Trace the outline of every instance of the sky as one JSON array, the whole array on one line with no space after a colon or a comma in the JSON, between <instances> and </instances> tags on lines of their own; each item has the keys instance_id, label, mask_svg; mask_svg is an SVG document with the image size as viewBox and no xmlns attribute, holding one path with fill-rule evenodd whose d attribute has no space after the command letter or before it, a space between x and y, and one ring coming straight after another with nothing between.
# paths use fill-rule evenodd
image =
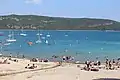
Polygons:
<instances>
[{"instance_id":1,"label":"sky","mask_svg":"<svg viewBox=\"0 0 120 80\"><path fill-rule=\"evenodd\" d=\"M101 18L110 19L118 21L120 21L120 0L0 0L0 15L17 14L21 14L26 15L30 14L35 15L41 15L57 17L62 17L79 18Z\"/></svg>"}]
</instances>

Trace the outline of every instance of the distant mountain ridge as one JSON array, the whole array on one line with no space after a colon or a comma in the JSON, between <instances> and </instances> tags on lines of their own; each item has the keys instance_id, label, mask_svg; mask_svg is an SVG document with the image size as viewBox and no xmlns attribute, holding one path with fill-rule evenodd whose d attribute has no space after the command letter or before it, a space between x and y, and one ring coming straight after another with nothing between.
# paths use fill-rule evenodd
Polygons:
<instances>
[{"instance_id":1,"label":"distant mountain ridge","mask_svg":"<svg viewBox=\"0 0 120 80\"><path fill-rule=\"evenodd\" d=\"M115 20L103 19L87 18L70 18L54 17L43 16L31 15L17 15L11 14L13 15L0 16L0 29L11 29L9 28L17 29L22 29L20 28L28 29L36 29L40 28L38 29L49 30L120 30L120 22L114 21Z\"/></svg>"}]
</instances>

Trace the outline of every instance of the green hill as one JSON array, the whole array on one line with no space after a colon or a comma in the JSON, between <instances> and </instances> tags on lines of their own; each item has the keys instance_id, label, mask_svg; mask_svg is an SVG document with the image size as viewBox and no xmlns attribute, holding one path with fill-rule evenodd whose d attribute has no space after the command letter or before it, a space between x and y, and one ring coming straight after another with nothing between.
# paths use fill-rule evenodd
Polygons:
<instances>
[{"instance_id":1,"label":"green hill","mask_svg":"<svg viewBox=\"0 0 120 80\"><path fill-rule=\"evenodd\" d=\"M23 27L25 29L38 29L38 28L46 30L120 30L120 22L115 21L106 19L102 19L86 18L69 18L53 17L44 16L28 15L17 15L11 14L13 15L1 16L0 17L0 29L8 29L10 28L19 29Z\"/></svg>"}]
</instances>

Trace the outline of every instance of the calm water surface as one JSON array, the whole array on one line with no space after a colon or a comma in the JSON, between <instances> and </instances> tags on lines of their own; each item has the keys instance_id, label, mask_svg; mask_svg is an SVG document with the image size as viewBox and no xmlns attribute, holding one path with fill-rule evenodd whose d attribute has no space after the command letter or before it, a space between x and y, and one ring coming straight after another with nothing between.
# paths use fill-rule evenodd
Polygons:
<instances>
[{"instance_id":1,"label":"calm water surface","mask_svg":"<svg viewBox=\"0 0 120 80\"><path fill-rule=\"evenodd\" d=\"M101 31L53 31L55 30L47 31L40 31L43 35L40 36L40 40L43 42L38 44L36 43L34 43L38 40L38 36L36 34L38 33L37 29L36 31L29 31L31 30L26 31L22 32L28 34L26 35L28 36L21 36L18 34L23 33L20 31L14 31L14 37L17 41L12 43L9 45L5 45L6 42L7 44L6 39L7 39L9 34L10 34L10 30L1 30L0 32L1 32L0 34L3 34L3 36L0 36L1 44L1 49L2 53L6 54L10 53L17 54L17 53L21 54L25 54L27 56L37 57L35 56L44 57L49 57L49 58L53 55L70 55L74 56L76 60L97 59L95 58L97 57L100 59L105 59L105 57L114 58L119 58L120 56L120 32L116 32L108 31L109 32ZM27 44L29 41L33 42L33 45L31 46ZM46 39L48 42L48 44L46 44ZM48 36L46 35L50 35L50 37Z\"/></svg>"}]
</instances>

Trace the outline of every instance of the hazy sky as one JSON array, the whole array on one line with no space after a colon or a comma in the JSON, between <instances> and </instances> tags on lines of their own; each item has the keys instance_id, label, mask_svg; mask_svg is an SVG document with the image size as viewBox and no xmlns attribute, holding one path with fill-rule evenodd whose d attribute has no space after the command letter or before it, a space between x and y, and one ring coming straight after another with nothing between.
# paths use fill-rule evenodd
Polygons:
<instances>
[{"instance_id":1,"label":"hazy sky","mask_svg":"<svg viewBox=\"0 0 120 80\"><path fill-rule=\"evenodd\" d=\"M107 18L120 21L120 0L0 0L0 15L15 13L18 14L31 14L44 15L55 16L72 17L77 17L81 18L86 17L105 18Z\"/></svg>"}]
</instances>

